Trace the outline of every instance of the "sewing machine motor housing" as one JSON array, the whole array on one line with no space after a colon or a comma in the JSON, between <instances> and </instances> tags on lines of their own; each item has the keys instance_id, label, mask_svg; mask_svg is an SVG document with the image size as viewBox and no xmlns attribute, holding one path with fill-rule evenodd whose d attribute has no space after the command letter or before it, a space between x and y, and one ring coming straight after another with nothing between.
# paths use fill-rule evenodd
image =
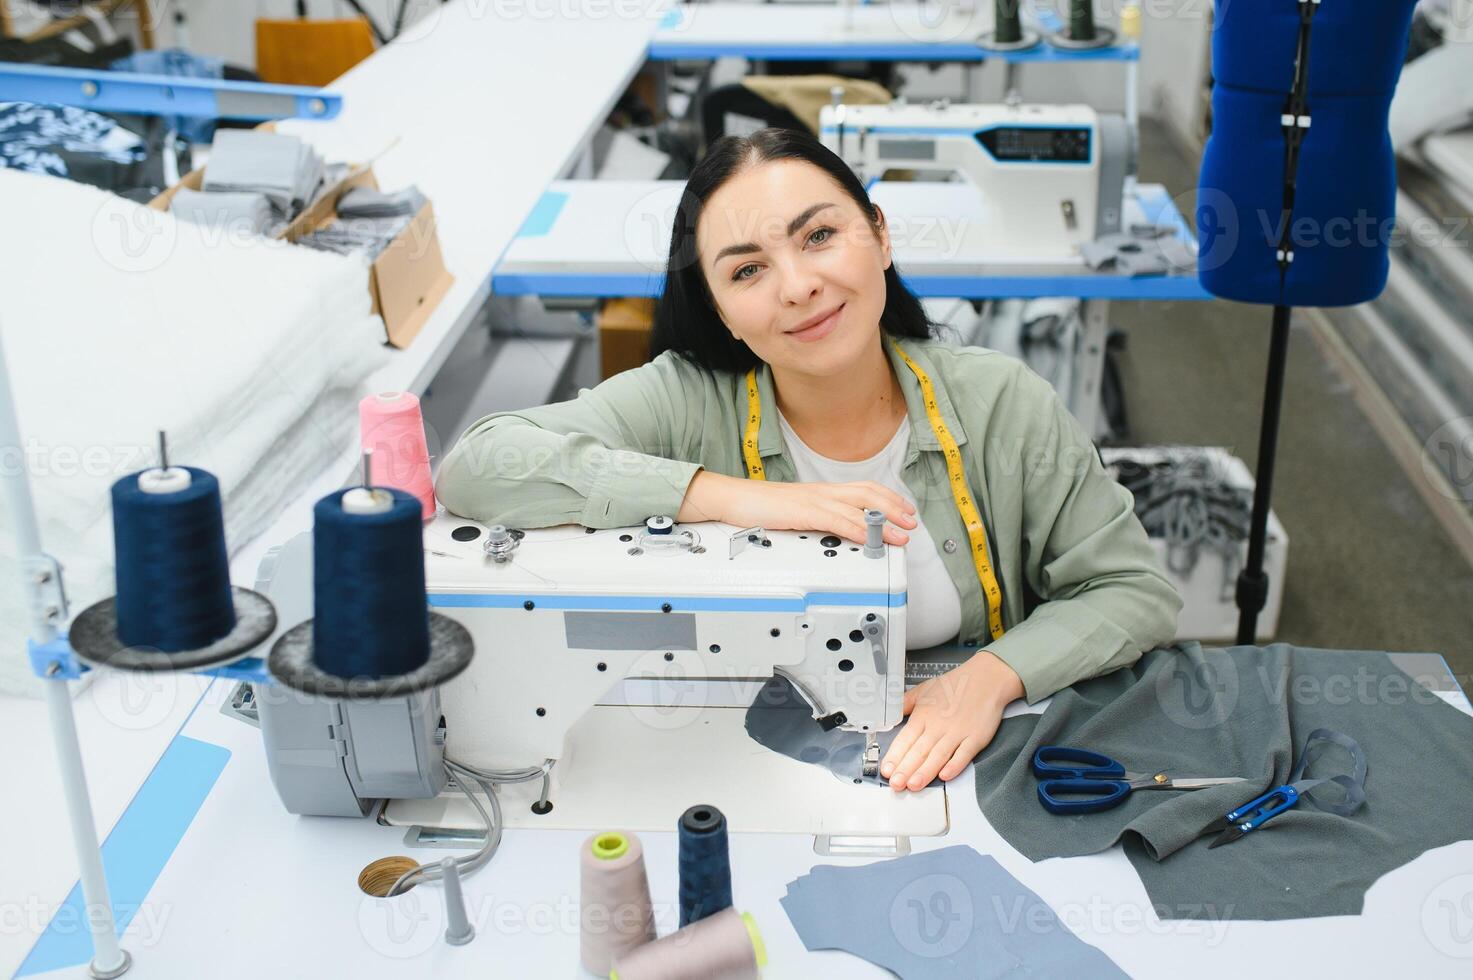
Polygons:
<instances>
[{"instance_id":1,"label":"sewing machine motor housing","mask_svg":"<svg viewBox=\"0 0 1473 980\"><path fill-rule=\"evenodd\" d=\"M1134 141L1123 116L1100 114L1085 105L913 104L898 102L887 105L831 105L821 109L820 140L844 159L867 186L893 170L934 171L961 175L980 192L985 216L961 230L966 256L978 261L1034 263L1080 262L1079 246L1120 229L1125 179L1134 169Z\"/></svg>"},{"instance_id":2,"label":"sewing machine motor housing","mask_svg":"<svg viewBox=\"0 0 1473 980\"><path fill-rule=\"evenodd\" d=\"M329 816L365 816L377 799L433 799L447 784L443 762L445 731L438 690L429 690L406 697L376 701L347 701L308 695L279 684L253 685L253 699L263 736L271 778L286 809L295 814ZM258 570L256 589L270 597L278 610L278 634L312 616L312 534L302 533L268 552Z\"/></svg>"}]
</instances>

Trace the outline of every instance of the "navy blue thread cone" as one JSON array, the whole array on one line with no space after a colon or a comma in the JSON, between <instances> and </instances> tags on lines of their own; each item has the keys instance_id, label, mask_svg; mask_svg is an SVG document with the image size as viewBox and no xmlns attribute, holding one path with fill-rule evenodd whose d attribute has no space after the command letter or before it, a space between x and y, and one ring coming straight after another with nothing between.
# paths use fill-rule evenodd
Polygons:
<instances>
[{"instance_id":1,"label":"navy blue thread cone","mask_svg":"<svg viewBox=\"0 0 1473 980\"><path fill-rule=\"evenodd\" d=\"M409 673L427 663L430 648L422 537L422 505L416 498L401 490L380 487L376 490L393 496L391 507L383 513L354 514L342 509L343 490L320 499L314 507L314 576L313 661L323 672L343 678L378 678Z\"/></svg>"},{"instance_id":2,"label":"navy blue thread cone","mask_svg":"<svg viewBox=\"0 0 1473 980\"><path fill-rule=\"evenodd\" d=\"M187 488L169 493L151 493L139 488L139 472L116 480L111 489L115 560L117 638L127 647L150 647L167 653L199 649L225 637L236 625L218 480L205 470L186 466L191 482Z\"/></svg>"},{"instance_id":3,"label":"navy blue thread cone","mask_svg":"<svg viewBox=\"0 0 1473 980\"><path fill-rule=\"evenodd\" d=\"M727 829L724 815L714 806L698 805L690 808L681 816L678 825L679 857L679 926L683 927L726 909L733 905Z\"/></svg>"}]
</instances>

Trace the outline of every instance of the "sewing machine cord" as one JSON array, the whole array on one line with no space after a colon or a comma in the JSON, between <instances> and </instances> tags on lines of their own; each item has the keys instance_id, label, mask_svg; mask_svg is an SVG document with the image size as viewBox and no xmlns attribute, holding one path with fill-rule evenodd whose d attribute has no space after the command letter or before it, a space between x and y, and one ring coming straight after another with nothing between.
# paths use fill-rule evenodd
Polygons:
<instances>
[{"instance_id":1,"label":"sewing machine cord","mask_svg":"<svg viewBox=\"0 0 1473 980\"><path fill-rule=\"evenodd\" d=\"M463 878L482 868L494 855L500 844L504 823L499 802L495 793L495 785L522 782L547 777L547 766L507 771L483 770L457 762L447 756L444 760L444 767L450 780L462 789L480 817L486 829L486 836L480 848L471 854L454 859ZM385 897L395 897L410 885L440 880L441 874L439 861L420 865L400 876L387 891ZM489 814L476 797L471 784L476 784L486 796L490 809Z\"/></svg>"}]
</instances>

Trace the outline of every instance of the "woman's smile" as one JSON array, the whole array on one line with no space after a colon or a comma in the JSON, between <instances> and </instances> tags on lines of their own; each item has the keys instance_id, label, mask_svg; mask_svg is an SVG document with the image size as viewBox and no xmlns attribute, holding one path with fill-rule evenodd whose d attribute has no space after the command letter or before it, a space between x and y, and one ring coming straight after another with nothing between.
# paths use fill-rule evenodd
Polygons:
<instances>
[{"instance_id":1,"label":"woman's smile","mask_svg":"<svg viewBox=\"0 0 1473 980\"><path fill-rule=\"evenodd\" d=\"M845 304L841 304L826 314L821 313L815 318L805 321L796 328L786 332L787 336L804 343L810 343L821 339L833 331L839 324Z\"/></svg>"}]
</instances>

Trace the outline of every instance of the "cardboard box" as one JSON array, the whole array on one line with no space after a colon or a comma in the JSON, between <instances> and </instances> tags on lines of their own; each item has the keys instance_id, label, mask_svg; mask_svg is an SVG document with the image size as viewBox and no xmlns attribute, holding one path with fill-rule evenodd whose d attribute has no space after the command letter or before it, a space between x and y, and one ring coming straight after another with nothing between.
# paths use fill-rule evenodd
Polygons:
<instances>
[{"instance_id":1,"label":"cardboard box","mask_svg":"<svg viewBox=\"0 0 1473 980\"><path fill-rule=\"evenodd\" d=\"M454 280L445 265L438 241L432 205L429 200L407 226L372 263L369 282L373 312L381 317L385 327L386 342L399 349L409 346ZM356 167L322 194L274 237L294 242L336 219L336 203L343 193L354 187L379 188L370 165ZM206 167L193 170L148 203L155 210L166 211L179 186L197 191L202 188Z\"/></svg>"},{"instance_id":2,"label":"cardboard box","mask_svg":"<svg viewBox=\"0 0 1473 980\"><path fill-rule=\"evenodd\" d=\"M641 366L649 360L650 344L654 307L654 300L646 298L618 298L607 301L600 310L597 319L599 335L602 379L607 379L617 373Z\"/></svg>"},{"instance_id":3,"label":"cardboard box","mask_svg":"<svg viewBox=\"0 0 1473 980\"><path fill-rule=\"evenodd\" d=\"M1173 571L1167 563L1168 544L1164 539L1150 538L1162 569L1181 594L1184 604L1179 617L1176 639L1235 642L1238 620L1235 592L1237 575L1246 564L1248 547L1246 539L1239 543L1237 562L1227 563L1219 553L1203 547L1196 565L1186 573ZM1102 448L1101 455L1107 467L1125 459L1148 465L1185 452L1206 452L1213 471L1219 473L1228 485L1252 490L1256 484L1245 463L1221 447ZM1282 604L1289 540L1284 527L1270 509L1266 534L1264 570L1269 580L1269 593L1257 621L1257 642L1268 642L1274 637Z\"/></svg>"}]
</instances>

